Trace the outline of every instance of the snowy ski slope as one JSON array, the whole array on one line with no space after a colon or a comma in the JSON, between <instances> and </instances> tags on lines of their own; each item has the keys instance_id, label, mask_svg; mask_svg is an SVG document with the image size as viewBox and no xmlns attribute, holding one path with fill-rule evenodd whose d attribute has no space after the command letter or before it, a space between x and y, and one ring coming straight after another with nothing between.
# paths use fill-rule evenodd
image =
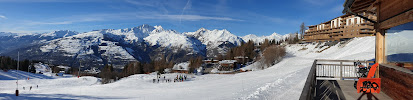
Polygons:
<instances>
[{"instance_id":1,"label":"snowy ski slope","mask_svg":"<svg viewBox=\"0 0 413 100\"><path fill-rule=\"evenodd\" d=\"M16 88L16 80L0 80L0 99L89 99L122 99L145 100L161 100L165 99L178 100L192 100L196 99L207 100L230 100L237 99L260 100L264 99L275 100L297 100L299 97L307 77L310 67L315 59L335 59L358 60L368 60L374 58L374 37L364 37L360 38L356 38L349 42L342 45L337 45L329 47L315 48L318 44L302 44L290 45L286 47L289 54L279 63L267 69L235 74L209 74L200 76L192 75L188 75L190 80L185 82L169 83L152 83L152 79L157 75L142 74L130 76L114 83L106 84L99 84L99 79L92 77L70 78L43 79L23 80L19 81L20 86L21 96L17 97L13 94ZM22 89L22 86L31 86L33 85L39 85L39 88L35 88L30 91ZM165 78L169 79L174 77L178 74L167 74ZM316 52L322 50L321 54Z\"/></svg>"}]
</instances>

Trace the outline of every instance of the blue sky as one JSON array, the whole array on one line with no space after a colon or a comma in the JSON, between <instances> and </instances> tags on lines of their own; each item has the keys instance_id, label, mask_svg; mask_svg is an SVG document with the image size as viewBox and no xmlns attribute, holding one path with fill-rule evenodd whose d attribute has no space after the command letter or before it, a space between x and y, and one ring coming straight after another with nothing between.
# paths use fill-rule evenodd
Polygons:
<instances>
[{"instance_id":1,"label":"blue sky","mask_svg":"<svg viewBox=\"0 0 413 100\"><path fill-rule=\"evenodd\" d=\"M226 29L236 35L243 36L248 34L265 35L269 35L275 32L281 34L285 34L299 31L299 25L303 22L307 25L312 25L327 21L342 15L342 5L345 0L0 0L0 32L35 33L49 32L55 30L72 30L80 32L86 32L99 29L120 29L136 27L143 24L156 25L160 25L167 29L173 29L179 32L191 32L203 27L207 29Z\"/></svg>"}]
</instances>

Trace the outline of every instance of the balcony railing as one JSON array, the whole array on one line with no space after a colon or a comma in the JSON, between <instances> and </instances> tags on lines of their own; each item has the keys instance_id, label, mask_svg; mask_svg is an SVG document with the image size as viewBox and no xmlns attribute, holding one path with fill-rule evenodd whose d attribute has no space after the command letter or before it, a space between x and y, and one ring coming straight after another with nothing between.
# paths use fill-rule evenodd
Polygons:
<instances>
[{"instance_id":1,"label":"balcony railing","mask_svg":"<svg viewBox=\"0 0 413 100\"><path fill-rule=\"evenodd\" d=\"M318 59L314 61L309 73L303 89L300 98L300 100L313 100L316 95L316 90L317 80L340 80L357 79L357 74L358 68L357 70L355 65L354 67L354 62L360 62L364 65L367 66L375 62L373 61L366 61L346 60L332 60Z\"/></svg>"}]
</instances>

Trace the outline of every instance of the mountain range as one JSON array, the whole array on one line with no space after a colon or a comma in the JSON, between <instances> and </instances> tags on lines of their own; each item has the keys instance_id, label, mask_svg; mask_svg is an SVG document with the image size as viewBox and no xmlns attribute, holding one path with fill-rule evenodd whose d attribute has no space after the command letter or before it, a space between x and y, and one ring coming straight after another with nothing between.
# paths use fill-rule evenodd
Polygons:
<instances>
[{"instance_id":1,"label":"mountain range","mask_svg":"<svg viewBox=\"0 0 413 100\"><path fill-rule=\"evenodd\" d=\"M262 42L266 39L271 39L279 40L288 36L275 33L269 36L262 36L248 35L241 37L235 35L225 29L221 30L216 29L212 30L201 28L194 32L186 32L180 33L174 30L163 29L162 26L152 26L145 24L137 27L122 29L104 29L81 33L68 30L61 30L48 33L40 33L28 34L4 32L0 32L0 56L10 56L16 59L19 51L20 55L20 59L38 60L58 65L64 65L77 67L81 65L93 67L100 67L106 64L112 64L116 67L122 67L126 64L131 61L148 62L152 60L160 59L163 57L178 62L186 61L192 57L198 56L209 57L214 57L221 54L225 54L230 48L237 46L249 40L253 40L257 43Z\"/></svg>"}]
</instances>

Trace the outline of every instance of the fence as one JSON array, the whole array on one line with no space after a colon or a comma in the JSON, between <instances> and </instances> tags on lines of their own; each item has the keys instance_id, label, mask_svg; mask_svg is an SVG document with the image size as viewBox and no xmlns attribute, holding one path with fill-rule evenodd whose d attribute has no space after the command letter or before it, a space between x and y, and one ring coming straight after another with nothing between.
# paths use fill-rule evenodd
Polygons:
<instances>
[{"instance_id":1,"label":"fence","mask_svg":"<svg viewBox=\"0 0 413 100\"><path fill-rule=\"evenodd\" d=\"M364 65L367 66L371 64L369 63L374 63L374 61L367 61L347 60L334 60L316 59L313 64L308 75L306 82L300 97L300 100L312 100L316 94L315 89L317 88L315 87L317 84L317 80L337 80L352 79L356 79L357 77L357 70L355 65L354 67L354 62L360 62Z\"/></svg>"},{"instance_id":2,"label":"fence","mask_svg":"<svg viewBox=\"0 0 413 100\"><path fill-rule=\"evenodd\" d=\"M317 79L334 80L354 79L357 79L357 73L356 73L358 70L355 65L354 67L354 62L359 62L366 66L370 65L370 63L374 63L374 61L366 61L348 60L333 60L317 59L315 63L316 75Z\"/></svg>"}]
</instances>

